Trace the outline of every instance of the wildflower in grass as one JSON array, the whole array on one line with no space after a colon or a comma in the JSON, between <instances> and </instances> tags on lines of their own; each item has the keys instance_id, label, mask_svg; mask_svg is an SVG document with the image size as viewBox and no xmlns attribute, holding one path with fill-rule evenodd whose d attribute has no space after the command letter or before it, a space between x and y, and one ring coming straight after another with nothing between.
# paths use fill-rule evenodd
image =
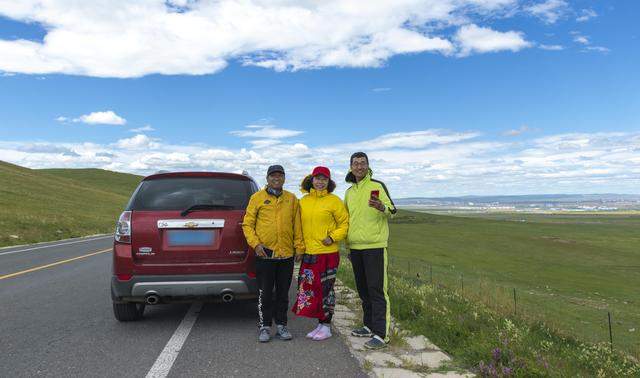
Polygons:
<instances>
[{"instance_id":1,"label":"wildflower in grass","mask_svg":"<svg viewBox=\"0 0 640 378\"><path fill-rule=\"evenodd\" d=\"M494 361L500 361L502 356L500 348L495 348L492 352L492 356Z\"/></svg>"}]
</instances>

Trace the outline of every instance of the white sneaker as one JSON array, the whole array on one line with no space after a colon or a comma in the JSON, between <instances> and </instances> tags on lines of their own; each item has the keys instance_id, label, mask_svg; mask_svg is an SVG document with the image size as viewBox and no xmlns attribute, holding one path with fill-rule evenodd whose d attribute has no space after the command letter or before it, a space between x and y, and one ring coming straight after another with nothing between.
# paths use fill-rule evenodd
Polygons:
<instances>
[{"instance_id":1,"label":"white sneaker","mask_svg":"<svg viewBox=\"0 0 640 378\"><path fill-rule=\"evenodd\" d=\"M325 325L321 325L321 329L317 332L313 338L314 341L319 341L327 339L331 337L332 336L331 331L329 327Z\"/></svg>"},{"instance_id":2,"label":"white sneaker","mask_svg":"<svg viewBox=\"0 0 640 378\"><path fill-rule=\"evenodd\" d=\"M318 324L318 326L313 330L306 335L307 338L313 339L314 337L317 333L322 327L322 324Z\"/></svg>"}]
</instances>

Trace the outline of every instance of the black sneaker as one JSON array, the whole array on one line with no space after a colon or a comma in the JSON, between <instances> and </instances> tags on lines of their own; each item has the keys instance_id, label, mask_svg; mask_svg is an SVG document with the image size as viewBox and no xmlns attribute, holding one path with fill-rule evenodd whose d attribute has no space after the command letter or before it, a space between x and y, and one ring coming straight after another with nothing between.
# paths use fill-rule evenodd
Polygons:
<instances>
[{"instance_id":1,"label":"black sneaker","mask_svg":"<svg viewBox=\"0 0 640 378\"><path fill-rule=\"evenodd\" d=\"M372 337L373 335L372 331L369 328L365 326L363 326L363 327L355 329L351 331L351 335L357 337Z\"/></svg>"},{"instance_id":2,"label":"black sneaker","mask_svg":"<svg viewBox=\"0 0 640 378\"><path fill-rule=\"evenodd\" d=\"M368 341L364 344L365 349L375 350L382 349L386 347L387 347L387 342L386 342L381 338L379 336L375 335Z\"/></svg>"}]
</instances>

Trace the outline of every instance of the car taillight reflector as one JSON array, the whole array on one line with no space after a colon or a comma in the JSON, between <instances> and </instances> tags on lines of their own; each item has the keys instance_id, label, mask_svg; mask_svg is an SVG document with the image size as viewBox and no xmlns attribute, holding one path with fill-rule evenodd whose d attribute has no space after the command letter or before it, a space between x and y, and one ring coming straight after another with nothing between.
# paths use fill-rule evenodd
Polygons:
<instances>
[{"instance_id":1,"label":"car taillight reflector","mask_svg":"<svg viewBox=\"0 0 640 378\"><path fill-rule=\"evenodd\" d=\"M116 225L115 236L115 241L123 243L131 243L131 211L124 211L120 216L118 221Z\"/></svg>"},{"instance_id":2,"label":"car taillight reflector","mask_svg":"<svg viewBox=\"0 0 640 378\"><path fill-rule=\"evenodd\" d=\"M127 281L131 280L132 276L131 274L117 274L116 276L119 281Z\"/></svg>"}]
</instances>

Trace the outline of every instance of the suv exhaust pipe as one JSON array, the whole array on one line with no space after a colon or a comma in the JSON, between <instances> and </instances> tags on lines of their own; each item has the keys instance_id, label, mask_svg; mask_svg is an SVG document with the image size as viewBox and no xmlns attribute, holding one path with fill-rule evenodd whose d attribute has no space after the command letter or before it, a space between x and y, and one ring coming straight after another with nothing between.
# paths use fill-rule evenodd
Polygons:
<instances>
[{"instance_id":1,"label":"suv exhaust pipe","mask_svg":"<svg viewBox=\"0 0 640 378\"><path fill-rule=\"evenodd\" d=\"M228 303L233 301L235 297L233 291L229 290L224 290L222 293L222 298L223 302Z\"/></svg>"},{"instance_id":2,"label":"suv exhaust pipe","mask_svg":"<svg viewBox=\"0 0 640 378\"><path fill-rule=\"evenodd\" d=\"M153 293L150 293L145 296L145 303L149 305L155 305L159 303L160 302L160 298L157 294Z\"/></svg>"}]
</instances>

